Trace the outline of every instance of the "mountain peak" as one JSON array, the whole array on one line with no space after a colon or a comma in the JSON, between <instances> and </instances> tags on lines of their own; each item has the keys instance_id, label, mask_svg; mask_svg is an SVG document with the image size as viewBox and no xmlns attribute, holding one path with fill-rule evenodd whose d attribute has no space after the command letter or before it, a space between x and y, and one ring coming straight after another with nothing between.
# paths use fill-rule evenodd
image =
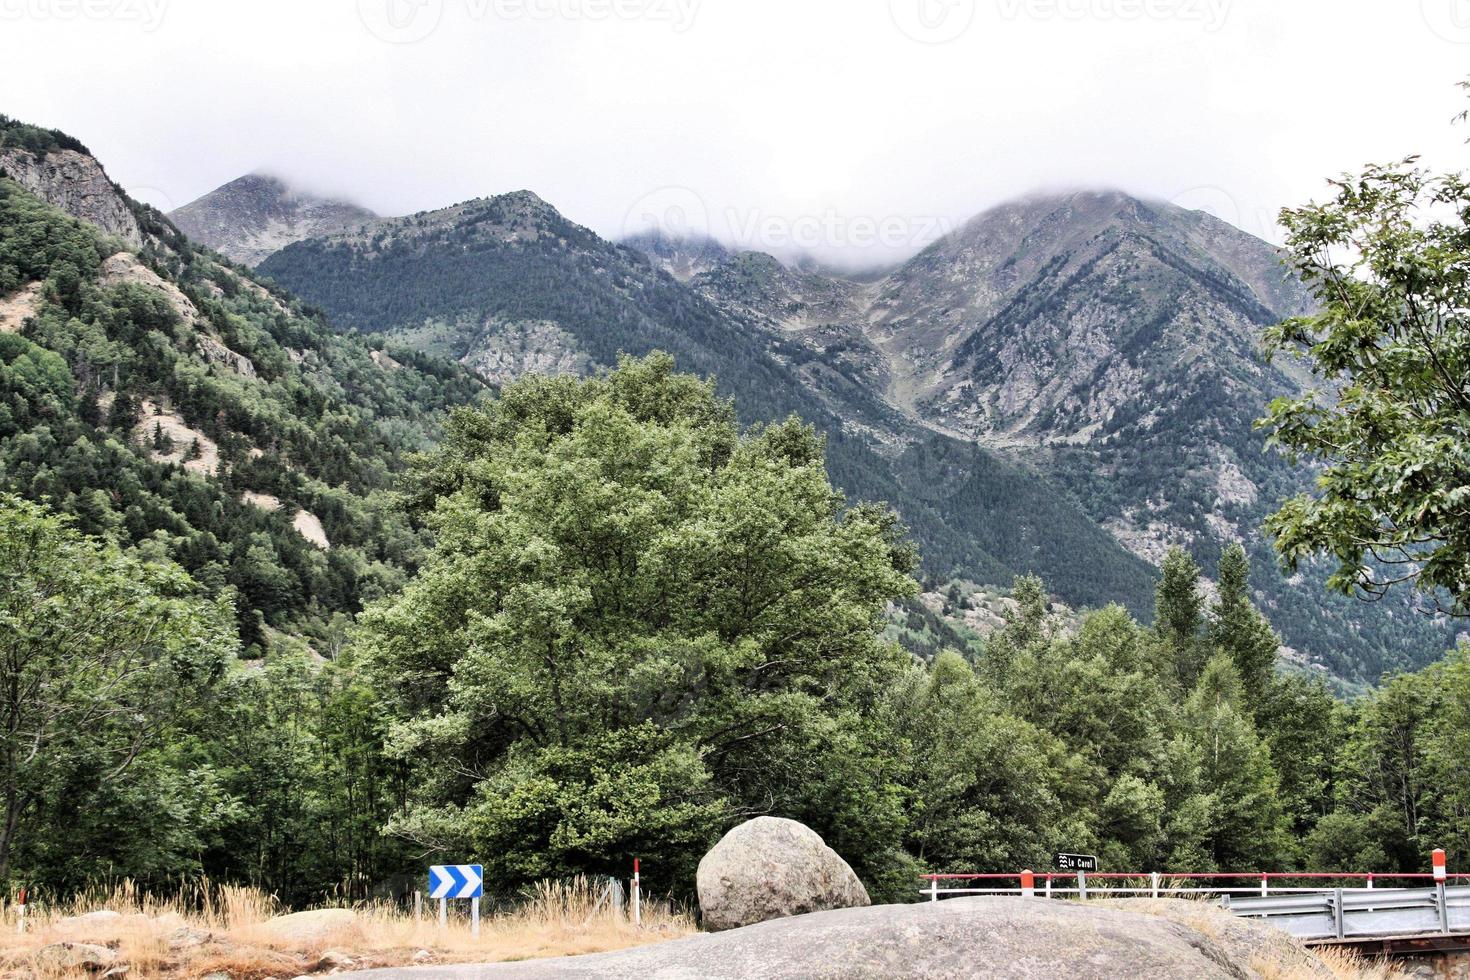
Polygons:
<instances>
[{"instance_id":1,"label":"mountain peak","mask_svg":"<svg viewBox=\"0 0 1470 980\"><path fill-rule=\"evenodd\" d=\"M171 212L170 217L189 238L214 248L235 261L254 266L285 245L305 238L334 233L376 219L374 212L346 200L320 196L292 185L277 175L252 171Z\"/></svg>"}]
</instances>

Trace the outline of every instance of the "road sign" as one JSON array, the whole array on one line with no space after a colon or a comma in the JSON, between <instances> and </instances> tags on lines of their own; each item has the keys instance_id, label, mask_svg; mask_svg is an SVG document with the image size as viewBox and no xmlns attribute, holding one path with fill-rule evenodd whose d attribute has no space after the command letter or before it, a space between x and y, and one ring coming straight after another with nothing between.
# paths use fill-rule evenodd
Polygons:
<instances>
[{"instance_id":1,"label":"road sign","mask_svg":"<svg viewBox=\"0 0 1470 980\"><path fill-rule=\"evenodd\" d=\"M1059 870L1066 871L1095 872L1098 870L1098 858L1094 855L1058 853L1055 859L1056 866Z\"/></svg>"},{"instance_id":2,"label":"road sign","mask_svg":"<svg viewBox=\"0 0 1470 980\"><path fill-rule=\"evenodd\" d=\"M431 898L442 899L477 899L483 896L483 867L479 865L450 865L446 866L432 866L429 870L429 894Z\"/></svg>"}]
</instances>

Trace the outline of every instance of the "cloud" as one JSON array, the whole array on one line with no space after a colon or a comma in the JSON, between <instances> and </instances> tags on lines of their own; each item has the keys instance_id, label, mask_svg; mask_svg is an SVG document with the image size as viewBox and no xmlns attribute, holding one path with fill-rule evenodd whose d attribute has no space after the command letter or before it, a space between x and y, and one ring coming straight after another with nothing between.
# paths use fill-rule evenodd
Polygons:
<instances>
[{"instance_id":1,"label":"cloud","mask_svg":"<svg viewBox=\"0 0 1470 980\"><path fill-rule=\"evenodd\" d=\"M1253 233L1273 238L1276 210L1322 194L1326 176L1418 151L1440 166L1458 166L1466 134L1450 126L1470 40L1445 0L1392 4L1367 0L579 0L0 0L0 60L7 64L4 112L72 132L100 154L115 179L159 204L176 206L248 171L269 171L318 192L330 189L383 213L405 213L526 186L602 235L617 236L651 196L692 199L713 233L749 245L814 252L823 260L858 264L902 256L987 206L1042 186L1109 186L1207 209Z\"/></svg>"}]
</instances>

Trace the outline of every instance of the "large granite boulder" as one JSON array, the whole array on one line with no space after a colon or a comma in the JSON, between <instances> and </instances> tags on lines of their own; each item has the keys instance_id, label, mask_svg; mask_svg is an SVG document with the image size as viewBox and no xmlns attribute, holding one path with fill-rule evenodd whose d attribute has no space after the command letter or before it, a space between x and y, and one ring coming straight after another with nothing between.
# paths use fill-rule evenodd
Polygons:
<instances>
[{"instance_id":1,"label":"large granite boulder","mask_svg":"<svg viewBox=\"0 0 1470 980\"><path fill-rule=\"evenodd\" d=\"M794 820L759 816L732 829L702 858L697 870L696 883L703 927L713 931L734 928L772 919L818 911L870 905L868 893L848 864L811 829Z\"/></svg>"},{"instance_id":2,"label":"large granite boulder","mask_svg":"<svg viewBox=\"0 0 1470 980\"><path fill-rule=\"evenodd\" d=\"M361 925L357 913L349 909L327 908L293 913L274 917L259 924L255 929L259 938L272 945L299 950L324 948L333 945L348 945L361 939Z\"/></svg>"},{"instance_id":3,"label":"large granite boulder","mask_svg":"<svg viewBox=\"0 0 1470 980\"><path fill-rule=\"evenodd\" d=\"M338 975L338 980L584 980L607 977L639 977L663 980L806 980L813 977L852 980L912 980L982 978L1001 980L1261 980L1284 977L1332 980L1333 974L1297 942L1275 929L1191 902L1157 903L1148 911L1044 899L973 897L930 902L825 911L611 953L497 964L399 968Z\"/></svg>"}]
</instances>

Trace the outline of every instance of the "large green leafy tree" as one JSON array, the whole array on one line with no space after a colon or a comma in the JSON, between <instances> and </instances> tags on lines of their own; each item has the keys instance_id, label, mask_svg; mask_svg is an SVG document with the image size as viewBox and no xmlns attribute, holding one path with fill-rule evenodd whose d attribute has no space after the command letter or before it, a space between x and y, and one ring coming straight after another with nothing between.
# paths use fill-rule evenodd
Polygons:
<instances>
[{"instance_id":1,"label":"large green leafy tree","mask_svg":"<svg viewBox=\"0 0 1470 980\"><path fill-rule=\"evenodd\" d=\"M574 871L622 871L633 855L656 855L671 887L687 887L698 855L733 820L765 812L794 817L813 825L863 873L885 864L901 837L902 813L890 733L877 721L886 688L900 676L905 658L879 639L885 603L911 593L914 557L893 514L872 506L848 507L826 478L820 437L795 421L743 433L710 384L674 372L670 357L655 354L595 379L528 378L507 387L492 404L454 414L442 445L420 465L412 496L438 534L434 555L401 595L364 613L361 645L393 717L388 749L414 766L417 792L391 830L447 856L480 858L503 884Z\"/></svg>"},{"instance_id":2,"label":"large green leafy tree","mask_svg":"<svg viewBox=\"0 0 1470 980\"><path fill-rule=\"evenodd\" d=\"M228 601L201 599L193 582L175 564L142 561L81 536L37 505L0 494L0 808L0 884L10 881L14 870L50 881L75 881L109 872L145 877L192 870L220 793L212 771L185 772L177 763L174 742L192 728L237 645Z\"/></svg>"},{"instance_id":3,"label":"large green leafy tree","mask_svg":"<svg viewBox=\"0 0 1470 980\"><path fill-rule=\"evenodd\" d=\"M1291 498L1268 522L1279 550L1290 565L1321 554L1338 563L1329 583L1340 590L1380 596L1397 583L1408 583L1465 613L1470 591L1470 313L1470 185L1461 175L1431 175L1410 160L1336 180L1332 200L1282 212L1291 262L1316 295L1317 312L1289 320L1267 333L1269 349L1299 355L1321 380L1323 390L1275 400L1262 424L1289 456L1318 466L1315 491Z\"/></svg>"}]
</instances>

